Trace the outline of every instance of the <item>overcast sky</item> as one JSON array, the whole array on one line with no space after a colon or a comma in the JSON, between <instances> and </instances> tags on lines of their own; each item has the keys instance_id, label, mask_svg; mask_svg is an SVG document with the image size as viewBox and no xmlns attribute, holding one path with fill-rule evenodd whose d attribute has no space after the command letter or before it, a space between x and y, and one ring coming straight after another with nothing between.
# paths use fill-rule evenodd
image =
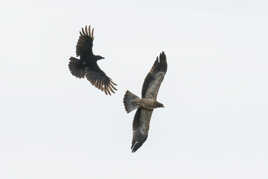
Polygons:
<instances>
[{"instance_id":1,"label":"overcast sky","mask_svg":"<svg viewBox=\"0 0 268 179\"><path fill-rule=\"evenodd\" d=\"M115 179L179 179L253 179L268 179L268 113L267 77L268 59L267 50L268 46L267 1L248 0L190 0L182 2L168 0L164 1L133 1L113 0L67 1L16 0L3 2L0 8L1 31L0 36L0 100L1 115L0 124L0 179L100 179L104 178ZM163 49L167 54L168 70L157 97L166 107L154 111L148 139L136 153L132 154L130 148L132 136L132 122L135 112L128 114L124 111L122 100L124 94L127 89L140 96L142 84L156 57ZM71 75L67 67L69 56L75 56L75 48L81 27L92 25L95 29L94 53L106 57L98 64L118 85L118 92L112 96L107 96L93 86L86 80L80 80Z\"/></svg>"}]
</instances>

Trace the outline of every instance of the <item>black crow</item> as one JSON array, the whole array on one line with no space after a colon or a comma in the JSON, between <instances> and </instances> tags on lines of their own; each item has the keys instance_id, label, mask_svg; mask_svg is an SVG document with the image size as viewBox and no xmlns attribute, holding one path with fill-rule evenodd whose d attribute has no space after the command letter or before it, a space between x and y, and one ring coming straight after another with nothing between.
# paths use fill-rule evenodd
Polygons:
<instances>
[{"instance_id":1,"label":"black crow","mask_svg":"<svg viewBox=\"0 0 268 179\"><path fill-rule=\"evenodd\" d=\"M100 90L105 92L105 94L111 95L111 93L114 93L117 89L115 88L116 84L100 69L97 63L98 60L104 59L105 58L99 55L94 55L92 51L94 36L93 37L94 29L93 27L91 31L91 26L85 26L80 32L80 36L76 46L76 57L80 56L80 60L74 57L70 57L69 66L70 71L74 76L78 78L82 78L86 77L89 82Z\"/></svg>"}]
</instances>

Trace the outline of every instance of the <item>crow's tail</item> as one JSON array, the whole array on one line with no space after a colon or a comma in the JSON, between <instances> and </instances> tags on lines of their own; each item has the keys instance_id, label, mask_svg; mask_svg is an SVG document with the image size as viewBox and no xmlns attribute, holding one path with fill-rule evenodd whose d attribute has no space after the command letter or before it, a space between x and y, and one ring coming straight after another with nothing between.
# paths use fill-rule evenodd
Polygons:
<instances>
[{"instance_id":1,"label":"crow's tail","mask_svg":"<svg viewBox=\"0 0 268 179\"><path fill-rule=\"evenodd\" d=\"M72 57L70 57L68 66L70 71L72 75L78 78L83 78L85 75L85 68L82 63L82 61L76 58Z\"/></svg>"}]
</instances>

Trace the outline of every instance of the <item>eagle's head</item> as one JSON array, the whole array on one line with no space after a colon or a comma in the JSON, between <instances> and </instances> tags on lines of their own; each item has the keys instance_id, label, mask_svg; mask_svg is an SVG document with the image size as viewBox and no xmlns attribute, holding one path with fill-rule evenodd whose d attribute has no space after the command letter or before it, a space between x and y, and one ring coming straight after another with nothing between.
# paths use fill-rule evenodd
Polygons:
<instances>
[{"instance_id":1,"label":"eagle's head","mask_svg":"<svg viewBox=\"0 0 268 179\"><path fill-rule=\"evenodd\" d=\"M156 102L155 105L156 108L160 108L165 106L161 103L159 102Z\"/></svg>"}]
</instances>

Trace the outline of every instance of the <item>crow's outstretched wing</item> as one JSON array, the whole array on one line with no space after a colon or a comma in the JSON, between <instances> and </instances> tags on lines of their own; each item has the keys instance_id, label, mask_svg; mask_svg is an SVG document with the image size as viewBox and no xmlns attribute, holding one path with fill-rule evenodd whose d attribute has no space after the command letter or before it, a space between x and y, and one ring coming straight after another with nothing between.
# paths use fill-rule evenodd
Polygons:
<instances>
[{"instance_id":1,"label":"crow's outstretched wing","mask_svg":"<svg viewBox=\"0 0 268 179\"><path fill-rule=\"evenodd\" d=\"M165 74L167 70L167 65L166 56L164 52L162 52L157 58L154 63L150 71L147 75L144 81L142 89L142 98L151 98L156 99L162 81L163 81Z\"/></svg>"},{"instance_id":2,"label":"crow's outstretched wing","mask_svg":"<svg viewBox=\"0 0 268 179\"><path fill-rule=\"evenodd\" d=\"M94 29L93 27L92 29L92 31L90 26L85 26L85 28L82 28L82 30L80 32L79 40L78 40L76 48L76 55L79 56L83 57L88 55L92 55L93 54L92 50L94 35L93 37Z\"/></svg>"},{"instance_id":3,"label":"crow's outstretched wing","mask_svg":"<svg viewBox=\"0 0 268 179\"><path fill-rule=\"evenodd\" d=\"M86 68L86 76L87 80L91 82L91 84L98 88L99 89L105 92L105 94L111 95L111 93L116 93L114 92L118 89L115 88L116 84L99 68L97 64L93 65L89 67Z\"/></svg>"}]
</instances>

